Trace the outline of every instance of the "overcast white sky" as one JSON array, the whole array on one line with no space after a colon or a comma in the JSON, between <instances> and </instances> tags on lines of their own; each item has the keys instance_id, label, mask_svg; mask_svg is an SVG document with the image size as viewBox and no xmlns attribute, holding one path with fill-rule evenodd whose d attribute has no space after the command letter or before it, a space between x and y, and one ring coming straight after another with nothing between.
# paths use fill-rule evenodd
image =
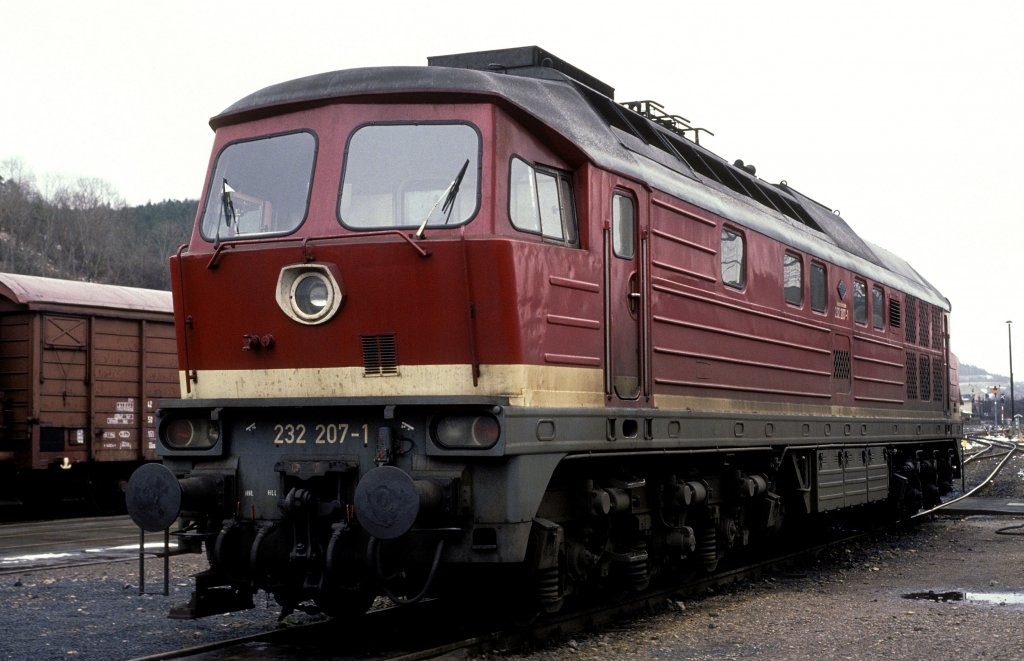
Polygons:
<instances>
[{"instance_id":1,"label":"overcast white sky","mask_svg":"<svg viewBox=\"0 0 1024 661\"><path fill-rule=\"evenodd\" d=\"M864 237L901 255L952 301L953 348L962 361L1006 374L1009 365L1006 319L1017 320L1019 357L1024 357L1024 314L1014 296L1022 246L1021 165L1024 155L1024 3L1014 0L833 2L813 0L587 3L522 0L508 3L394 0L387 2L176 1L172 2L0 0L0 162L17 158L45 189L47 179L93 177L109 182L129 204L198 197L213 138L207 119L248 93L277 82L323 71L377 65L426 65L426 56L537 44L615 87L617 100L652 99L716 133L701 142L724 157L756 164L759 176L773 183L782 180L836 210Z\"/></svg>"}]
</instances>

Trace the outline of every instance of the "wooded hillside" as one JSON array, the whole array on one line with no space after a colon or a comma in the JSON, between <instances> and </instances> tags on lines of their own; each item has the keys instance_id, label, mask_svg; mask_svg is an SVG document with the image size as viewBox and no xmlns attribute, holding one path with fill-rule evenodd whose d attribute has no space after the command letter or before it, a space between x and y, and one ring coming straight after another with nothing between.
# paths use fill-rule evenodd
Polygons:
<instances>
[{"instance_id":1,"label":"wooded hillside","mask_svg":"<svg viewBox=\"0 0 1024 661\"><path fill-rule=\"evenodd\" d=\"M156 289L169 289L168 259L189 236L198 204L195 200L170 200L133 207L126 206L112 187L100 179L79 179L73 182L49 182L44 192L37 187L34 177L15 161L5 161L0 166L0 272L6 272Z\"/></svg>"}]
</instances>

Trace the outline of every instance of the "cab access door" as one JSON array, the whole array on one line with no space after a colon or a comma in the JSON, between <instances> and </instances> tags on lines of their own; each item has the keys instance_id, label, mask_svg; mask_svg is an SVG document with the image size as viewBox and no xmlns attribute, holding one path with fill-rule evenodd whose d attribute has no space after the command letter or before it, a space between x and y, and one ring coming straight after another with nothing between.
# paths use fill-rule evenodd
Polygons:
<instances>
[{"instance_id":1,"label":"cab access door","mask_svg":"<svg viewBox=\"0 0 1024 661\"><path fill-rule=\"evenodd\" d=\"M611 197L610 222L605 224L604 234L606 357L605 389L610 406L638 405L650 397L646 352L648 292L647 252L648 244L645 228L645 207L641 195L629 187L619 186L614 189Z\"/></svg>"}]
</instances>

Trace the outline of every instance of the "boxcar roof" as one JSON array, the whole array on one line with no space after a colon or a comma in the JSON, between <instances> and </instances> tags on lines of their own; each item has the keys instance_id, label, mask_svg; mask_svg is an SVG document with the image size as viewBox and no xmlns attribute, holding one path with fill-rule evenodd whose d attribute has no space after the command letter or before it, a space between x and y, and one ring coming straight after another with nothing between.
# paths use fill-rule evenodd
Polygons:
<instances>
[{"instance_id":1,"label":"boxcar roof","mask_svg":"<svg viewBox=\"0 0 1024 661\"><path fill-rule=\"evenodd\" d=\"M83 282L16 274L0 273L0 295L13 303L23 305L32 310L57 310L64 311L115 310L132 313L157 313L170 315L172 311L171 292L165 291Z\"/></svg>"},{"instance_id":2,"label":"boxcar roof","mask_svg":"<svg viewBox=\"0 0 1024 661\"><path fill-rule=\"evenodd\" d=\"M496 97L536 118L574 144L598 166L635 179L789 245L948 310L949 301L905 262L885 250L876 250L860 238L837 213L784 184L771 185L657 122L614 102L612 88L587 76L584 83L569 76L577 70L538 48L532 47L482 53L430 58L431 66L361 68L318 74L274 85L246 96L210 120L213 128L300 108L325 105L340 99L404 94L451 95ZM483 65L491 59L511 65Z\"/></svg>"}]
</instances>

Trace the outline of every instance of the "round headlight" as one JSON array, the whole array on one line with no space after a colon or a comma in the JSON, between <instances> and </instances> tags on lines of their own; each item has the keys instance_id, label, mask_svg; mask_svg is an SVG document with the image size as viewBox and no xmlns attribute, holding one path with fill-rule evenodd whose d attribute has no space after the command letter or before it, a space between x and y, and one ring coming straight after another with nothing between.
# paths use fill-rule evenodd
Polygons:
<instances>
[{"instance_id":1,"label":"round headlight","mask_svg":"<svg viewBox=\"0 0 1024 661\"><path fill-rule=\"evenodd\" d=\"M297 278L293 287L293 301L297 313L311 319L317 318L330 308L333 291L330 285L322 274L315 272L309 272Z\"/></svg>"},{"instance_id":2,"label":"round headlight","mask_svg":"<svg viewBox=\"0 0 1024 661\"><path fill-rule=\"evenodd\" d=\"M285 266L279 275L276 296L278 306L288 317L300 323L310 325L322 324L331 319L341 308L344 302L344 291L339 284L340 274L334 265L308 264Z\"/></svg>"}]
</instances>

